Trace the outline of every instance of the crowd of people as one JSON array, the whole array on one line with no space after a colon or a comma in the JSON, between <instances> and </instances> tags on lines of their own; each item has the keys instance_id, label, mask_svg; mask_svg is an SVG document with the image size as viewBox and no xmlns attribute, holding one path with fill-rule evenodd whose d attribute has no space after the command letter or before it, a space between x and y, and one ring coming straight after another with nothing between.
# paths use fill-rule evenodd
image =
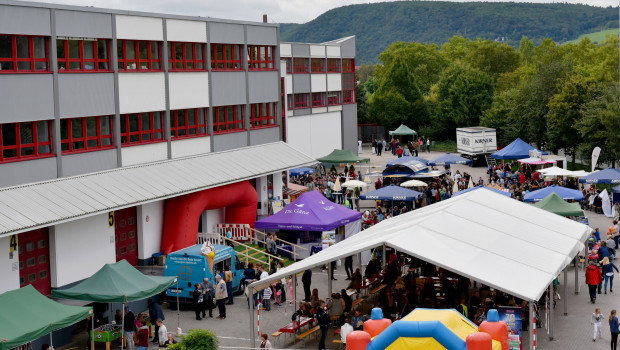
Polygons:
<instances>
[{"instance_id":1,"label":"crowd of people","mask_svg":"<svg viewBox=\"0 0 620 350\"><path fill-rule=\"evenodd\" d=\"M400 139L393 138L388 142L384 139L374 139L372 142L372 154L376 154L378 156L382 156L383 150L387 151L391 151L392 155L399 157L406 155L408 150L410 155L418 157L419 152L430 152L431 140L423 135L421 138L415 138L411 141L407 141L407 143L401 143Z\"/></svg>"}]
</instances>

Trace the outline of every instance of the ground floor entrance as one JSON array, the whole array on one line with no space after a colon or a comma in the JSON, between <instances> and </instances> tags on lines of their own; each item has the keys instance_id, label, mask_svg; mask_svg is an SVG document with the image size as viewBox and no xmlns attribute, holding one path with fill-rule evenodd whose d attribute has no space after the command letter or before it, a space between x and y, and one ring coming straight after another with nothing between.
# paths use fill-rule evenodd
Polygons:
<instances>
[{"instance_id":1,"label":"ground floor entrance","mask_svg":"<svg viewBox=\"0 0 620 350\"><path fill-rule=\"evenodd\" d=\"M49 253L49 241L48 228L45 228L22 233L17 236L18 244L19 268L20 288L31 285L45 296L51 293Z\"/></svg>"},{"instance_id":2,"label":"ground floor entrance","mask_svg":"<svg viewBox=\"0 0 620 350\"><path fill-rule=\"evenodd\" d=\"M136 207L127 208L125 209L114 211L115 230L116 260L119 261L124 259L134 266L138 265L137 233L137 212Z\"/></svg>"}]
</instances>

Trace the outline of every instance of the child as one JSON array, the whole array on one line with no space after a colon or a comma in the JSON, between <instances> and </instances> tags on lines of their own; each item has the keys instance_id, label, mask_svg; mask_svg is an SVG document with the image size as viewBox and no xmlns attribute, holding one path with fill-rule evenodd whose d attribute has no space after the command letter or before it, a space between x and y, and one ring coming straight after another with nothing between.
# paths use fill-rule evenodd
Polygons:
<instances>
[{"instance_id":1,"label":"child","mask_svg":"<svg viewBox=\"0 0 620 350\"><path fill-rule=\"evenodd\" d=\"M601 338L601 330L602 324L601 324L604 317L600 310L600 308L596 308L594 313L592 314L591 319L591 323L594 327L593 343L594 342L595 342L598 334L598 338Z\"/></svg>"},{"instance_id":2,"label":"child","mask_svg":"<svg viewBox=\"0 0 620 350\"><path fill-rule=\"evenodd\" d=\"M272 294L272 292L271 287L268 287L263 290L263 306L266 311L270 311L270 301Z\"/></svg>"}]
</instances>

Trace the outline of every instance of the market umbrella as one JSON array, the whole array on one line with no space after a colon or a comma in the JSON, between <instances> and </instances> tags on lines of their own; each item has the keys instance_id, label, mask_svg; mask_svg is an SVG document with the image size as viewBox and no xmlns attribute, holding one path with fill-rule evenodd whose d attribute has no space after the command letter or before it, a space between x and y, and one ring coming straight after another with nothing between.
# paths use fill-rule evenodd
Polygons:
<instances>
[{"instance_id":1,"label":"market umbrella","mask_svg":"<svg viewBox=\"0 0 620 350\"><path fill-rule=\"evenodd\" d=\"M288 173L292 176L296 176L308 174L311 174L315 172L315 169L310 167L302 167L298 168L292 169Z\"/></svg>"},{"instance_id":2,"label":"market umbrella","mask_svg":"<svg viewBox=\"0 0 620 350\"><path fill-rule=\"evenodd\" d=\"M340 181L340 177L338 176L333 186L332 190L336 192L340 192L342 189L342 187Z\"/></svg>"},{"instance_id":3,"label":"market umbrella","mask_svg":"<svg viewBox=\"0 0 620 350\"><path fill-rule=\"evenodd\" d=\"M472 161L466 158L461 157L457 155L449 153L440 156L433 159L428 162L429 165L436 166L455 164L470 164L473 162Z\"/></svg>"},{"instance_id":4,"label":"market umbrella","mask_svg":"<svg viewBox=\"0 0 620 350\"><path fill-rule=\"evenodd\" d=\"M614 184L620 184L620 170L612 168L608 168L603 170L593 172L586 176L582 177L579 181L579 183L588 183L597 184L601 183Z\"/></svg>"},{"instance_id":5,"label":"market umbrella","mask_svg":"<svg viewBox=\"0 0 620 350\"><path fill-rule=\"evenodd\" d=\"M565 200L574 200L578 201L583 200L583 194L581 191L555 185L553 185L538 190L527 193L524 197L524 202L536 202L542 200L552 193L555 193Z\"/></svg>"},{"instance_id":6,"label":"market umbrella","mask_svg":"<svg viewBox=\"0 0 620 350\"><path fill-rule=\"evenodd\" d=\"M453 194L458 192L459 190L458 185L455 181L453 188Z\"/></svg>"},{"instance_id":7,"label":"market umbrella","mask_svg":"<svg viewBox=\"0 0 620 350\"><path fill-rule=\"evenodd\" d=\"M472 180L470 177L468 185L468 189L474 188L474 185Z\"/></svg>"},{"instance_id":8,"label":"market umbrella","mask_svg":"<svg viewBox=\"0 0 620 350\"><path fill-rule=\"evenodd\" d=\"M368 186L368 184L362 181L356 180L349 180L340 185L343 187L364 187Z\"/></svg>"},{"instance_id":9,"label":"market umbrella","mask_svg":"<svg viewBox=\"0 0 620 350\"><path fill-rule=\"evenodd\" d=\"M399 186L404 187L427 187L428 185L428 184L422 181L418 180L409 180L405 182L404 182Z\"/></svg>"},{"instance_id":10,"label":"market umbrella","mask_svg":"<svg viewBox=\"0 0 620 350\"><path fill-rule=\"evenodd\" d=\"M360 199L367 200L380 200L413 201L420 197L423 193L394 185L389 185L391 186L386 186L374 191L369 192L360 196Z\"/></svg>"}]
</instances>

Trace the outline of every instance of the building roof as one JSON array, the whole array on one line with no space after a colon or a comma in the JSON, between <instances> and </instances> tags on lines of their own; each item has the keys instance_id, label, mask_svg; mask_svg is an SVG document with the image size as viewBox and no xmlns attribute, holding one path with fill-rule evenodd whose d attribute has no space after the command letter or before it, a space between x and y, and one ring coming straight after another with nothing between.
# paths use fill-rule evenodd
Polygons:
<instances>
[{"instance_id":1,"label":"building roof","mask_svg":"<svg viewBox=\"0 0 620 350\"><path fill-rule=\"evenodd\" d=\"M585 238L593 231L588 226L488 190L477 190L385 220L320 252L282 269L274 274L249 286L257 291L286 276L364 251L385 245L458 274L526 300L537 300L558 275L584 247Z\"/></svg>"},{"instance_id":2,"label":"building roof","mask_svg":"<svg viewBox=\"0 0 620 350\"><path fill-rule=\"evenodd\" d=\"M314 159L300 152L283 142L276 142L215 153L211 153L150 163L87 174L4 188L0 189L0 237L124 208L178 196L231 183L238 182L298 167L317 163Z\"/></svg>"}]
</instances>

